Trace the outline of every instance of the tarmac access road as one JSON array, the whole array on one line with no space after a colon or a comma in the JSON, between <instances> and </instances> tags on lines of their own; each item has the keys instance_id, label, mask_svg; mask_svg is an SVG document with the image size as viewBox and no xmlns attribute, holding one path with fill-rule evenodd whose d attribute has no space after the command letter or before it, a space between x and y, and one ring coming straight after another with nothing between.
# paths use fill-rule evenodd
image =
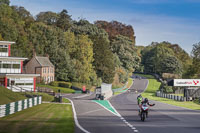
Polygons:
<instances>
[{"instance_id":1,"label":"tarmac access road","mask_svg":"<svg viewBox=\"0 0 200 133\"><path fill-rule=\"evenodd\" d=\"M130 90L122 94L113 97L109 100L112 105L117 111L121 115L118 116L105 109L98 104L92 101L95 97L95 95L78 94L66 95L66 97L72 100L76 111L77 119L80 125L85 131L81 130L80 127L76 126L75 133L132 133L136 132L143 133L200 133L200 111L195 111L158 102L154 101L150 101L151 103L155 103L156 105L150 108L149 117L143 123L138 115L138 107L136 98L138 94L135 93L135 91L139 92L143 92L148 84L148 79L140 79L136 78L138 79L134 79L134 83L131 87Z\"/></svg>"}]
</instances>

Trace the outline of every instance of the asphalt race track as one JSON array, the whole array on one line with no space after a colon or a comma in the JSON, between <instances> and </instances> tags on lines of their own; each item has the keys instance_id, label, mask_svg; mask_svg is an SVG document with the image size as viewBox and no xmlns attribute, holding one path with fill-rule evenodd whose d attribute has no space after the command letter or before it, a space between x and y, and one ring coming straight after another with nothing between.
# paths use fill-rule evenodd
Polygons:
<instances>
[{"instance_id":1,"label":"asphalt race track","mask_svg":"<svg viewBox=\"0 0 200 133\"><path fill-rule=\"evenodd\" d=\"M117 110L121 117L117 116L113 114L96 103L92 101L96 95L82 96L86 94L75 94L65 96L73 101L79 123L83 129L84 129L89 133L132 133L136 132L143 133L200 133L200 111L195 111L179 107L177 107L162 103L153 101L149 102L157 104L153 107L150 107L149 113L149 117L143 123L138 115L138 109L136 97L137 97L138 93L142 92L146 87L149 81L145 79L134 79L134 83L131 87L130 90L122 94L113 97L109 100L113 107ZM85 133L80 128L76 126L75 131L77 133ZM81 98L74 98L79 97Z\"/></svg>"},{"instance_id":2,"label":"asphalt race track","mask_svg":"<svg viewBox=\"0 0 200 133\"><path fill-rule=\"evenodd\" d=\"M115 108L126 120L137 128L140 133L200 133L200 111L194 111L182 108L169 105L158 102L150 101L150 103L154 103L157 104L153 107L151 107L149 113L149 117L143 123L140 119L138 115L138 109L136 101L137 94L133 93L135 92L133 91L139 88L137 87L145 89L144 83L148 81L145 79L140 80L136 79L133 86L131 87L132 91L128 93L127 92L111 99L110 101Z\"/></svg>"}]
</instances>

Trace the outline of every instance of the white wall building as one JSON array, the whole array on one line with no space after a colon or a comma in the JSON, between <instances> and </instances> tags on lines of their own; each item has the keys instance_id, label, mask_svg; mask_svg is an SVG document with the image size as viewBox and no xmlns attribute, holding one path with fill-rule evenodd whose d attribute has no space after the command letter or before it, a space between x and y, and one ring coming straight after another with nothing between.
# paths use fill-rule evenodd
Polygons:
<instances>
[{"instance_id":1,"label":"white wall building","mask_svg":"<svg viewBox=\"0 0 200 133\"><path fill-rule=\"evenodd\" d=\"M4 41L0 41L0 85L17 92L18 91L35 91L36 87L36 77L41 76L38 74L22 74L23 70L23 61L26 60L27 60L27 58L17 57L11 57L11 45L15 43L14 42Z\"/></svg>"}]
</instances>

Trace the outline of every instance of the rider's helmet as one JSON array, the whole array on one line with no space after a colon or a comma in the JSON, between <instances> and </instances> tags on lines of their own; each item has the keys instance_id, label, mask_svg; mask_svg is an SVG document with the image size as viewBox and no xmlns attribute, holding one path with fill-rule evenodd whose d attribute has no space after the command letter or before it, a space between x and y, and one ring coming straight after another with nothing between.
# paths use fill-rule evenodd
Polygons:
<instances>
[{"instance_id":1,"label":"rider's helmet","mask_svg":"<svg viewBox=\"0 0 200 133\"><path fill-rule=\"evenodd\" d=\"M146 104L148 102L148 98L145 98L144 101Z\"/></svg>"}]
</instances>

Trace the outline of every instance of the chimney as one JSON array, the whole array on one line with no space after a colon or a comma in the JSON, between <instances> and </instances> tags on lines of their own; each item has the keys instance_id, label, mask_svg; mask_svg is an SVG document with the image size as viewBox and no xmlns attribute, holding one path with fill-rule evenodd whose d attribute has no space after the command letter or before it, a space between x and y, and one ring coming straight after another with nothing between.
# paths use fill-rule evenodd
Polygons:
<instances>
[{"instance_id":1,"label":"chimney","mask_svg":"<svg viewBox=\"0 0 200 133\"><path fill-rule=\"evenodd\" d=\"M33 57L36 57L36 52L34 48L33 51Z\"/></svg>"},{"instance_id":2,"label":"chimney","mask_svg":"<svg viewBox=\"0 0 200 133\"><path fill-rule=\"evenodd\" d=\"M47 53L46 56L47 57L49 58L49 55Z\"/></svg>"}]
</instances>

